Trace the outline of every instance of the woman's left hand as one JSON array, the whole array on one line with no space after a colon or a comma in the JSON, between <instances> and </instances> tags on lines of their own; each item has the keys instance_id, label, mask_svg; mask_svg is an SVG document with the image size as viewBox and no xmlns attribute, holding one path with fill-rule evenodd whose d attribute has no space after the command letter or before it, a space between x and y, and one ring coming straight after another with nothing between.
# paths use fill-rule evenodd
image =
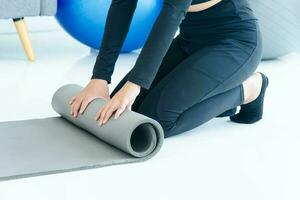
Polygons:
<instances>
[{"instance_id":1,"label":"woman's left hand","mask_svg":"<svg viewBox=\"0 0 300 200\"><path fill-rule=\"evenodd\" d=\"M96 115L95 120L98 121L100 126L106 123L114 112L115 112L114 118L116 119L127 109L131 110L131 107L139 93L140 93L140 86L136 84L129 81L127 81L124 85L113 97L113 98L108 101L105 106L100 109Z\"/></svg>"}]
</instances>

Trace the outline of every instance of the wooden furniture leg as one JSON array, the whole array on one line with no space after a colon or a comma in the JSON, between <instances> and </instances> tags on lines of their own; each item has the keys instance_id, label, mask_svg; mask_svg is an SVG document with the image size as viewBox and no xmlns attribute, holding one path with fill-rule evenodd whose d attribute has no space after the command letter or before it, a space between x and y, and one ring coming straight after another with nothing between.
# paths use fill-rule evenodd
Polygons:
<instances>
[{"instance_id":1,"label":"wooden furniture leg","mask_svg":"<svg viewBox=\"0 0 300 200\"><path fill-rule=\"evenodd\" d=\"M29 38L29 37L26 25L24 19L25 18L16 18L18 19L13 19L16 29L22 44L25 52L27 56L30 61L34 61L35 59L35 57L31 42Z\"/></svg>"}]
</instances>

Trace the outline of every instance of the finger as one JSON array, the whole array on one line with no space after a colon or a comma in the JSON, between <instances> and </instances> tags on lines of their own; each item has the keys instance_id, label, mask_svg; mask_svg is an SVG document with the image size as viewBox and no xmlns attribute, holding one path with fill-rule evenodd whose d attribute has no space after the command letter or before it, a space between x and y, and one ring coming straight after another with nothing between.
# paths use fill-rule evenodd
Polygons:
<instances>
[{"instance_id":1,"label":"finger","mask_svg":"<svg viewBox=\"0 0 300 200\"><path fill-rule=\"evenodd\" d=\"M101 108L99 110L96 114L94 119L96 120L94 121L98 121L100 118L100 116L102 112L106 107L107 106L109 101L103 97L99 96L100 97L94 97L97 98L101 98L106 101L106 104ZM93 99L90 101L91 102Z\"/></svg>"},{"instance_id":2,"label":"finger","mask_svg":"<svg viewBox=\"0 0 300 200\"><path fill-rule=\"evenodd\" d=\"M127 105L127 109L130 110L132 109L132 106L134 102L134 100L130 101L131 102Z\"/></svg>"},{"instance_id":3,"label":"finger","mask_svg":"<svg viewBox=\"0 0 300 200\"><path fill-rule=\"evenodd\" d=\"M73 96L69 102L70 105L73 104L74 101L76 100L77 96Z\"/></svg>"},{"instance_id":4,"label":"finger","mask_svg":"<svg viewBox=\"0 0 300 200\"><path fill-rule=\"evenodd\" d=\"M114 105L110 106L108 110L106 112L104 116L103 121L102 123L105 124L110 118L114 111L115 112L118 108L118 106L117 105Z\"/></svg>"},{"instance_id":5,"label":"finger","mask_svg":"<svg viewBox=\"0 0 300 200\"><path fill-rule=\"evenodd\" d=\"M114 119L118 119L120 115L124 112L125 109L124 108L121 108L117 109L117 110L114 116Z\"/></svg>"},{"instance_id":6,"label":"finger","mask_svg":"<svg viewBox=\"0 0 300 200\"><path fill-rule=\"evenodd\" d=\"M78 102L74 104L73 111L73 117L77 117L78 116L78 112L81 106L82 102L82 100L78 101Z\"/></svg>"},{"instance_id":7,"label":"finger","mask_svg":"<svg viewBox=\"0 0 300 200\"><path fill-rule=\"evenodd\" d=\"M108 109L109 109L110 105L110 103L109 103L104 107L103 108L100 114L99 121L99 122L100 127L103 123L104 118Z\"/></svg>"},{"instance_id":8,"label":"finger","mask_svg":"<svg viewBox=\"0 0 300 200\"><path fill-rule=\"evenodd\" d=\"M112 113L116 110L118 109L114 109L112 108L108 110L105 115L103 120L103 124L106 124L108 120L109 120L112 115Z\"/></svg>"},{"instance_id":9,"label":"finger","mask_svg":"<svg viewBox=\"0 0 300 200\"><path fill-rule=\"evenodd\" d=\"M71 107L70 108L70 114L73 115L73 105L75 101L76 103L76 98L78 97L75 96L71 98L73 99L69 100L71 101L69 102Z\"/></svg>"},{"instance_id":10,"label":"finger","mask_svg":"<svg viewBox=\"0 0 300 200\"><path fill-rule=\"evenodd\" d=\"M102 109L101 107L97 113L96 112L95 120L98 121L100 117L102 110L103 112L104 107L102 107Z\"/></svg>"},{"instance_id":11,"label":"finger","mask_svg":"<svg viewBox=\"0 0 300 200\"><path fill-rule=\"evenodd\" d=\"M81 105L79 113L82 114L83 114L83 113L91 101L92 100L87 101L86 99L85 101L83 101L82 105Z\"/></svg>"},{"instance_id":12,"label":"finger","mask_svg":"<svg viewBox=\"0 0 300 200\"><path fill-rule=\"evenodd\" d=\"M72 117L75 111L74 106L75 108L75 106L78 102L78 101L76 98L73 103L72 101L71 108L71 113Z\"/></svg>"}]
</instances>

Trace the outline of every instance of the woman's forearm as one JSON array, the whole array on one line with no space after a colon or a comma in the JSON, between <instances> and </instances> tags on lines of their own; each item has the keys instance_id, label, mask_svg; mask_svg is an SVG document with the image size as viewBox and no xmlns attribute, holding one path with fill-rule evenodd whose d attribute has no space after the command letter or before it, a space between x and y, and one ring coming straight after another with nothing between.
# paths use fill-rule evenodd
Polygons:
<instances>
[{"instance_id":1,"label":"woman's forearm","mask_svg":"<svg viewBox=\"0 0 300 200\"><path fill-rule=\"evenodd\" d=\"M171 43L182 20L183 20L188 9L191 4L192 0L165 0L161 11L142 50L127 80L139 85L144 88L149 89L161 63L163 58L167 51Z\"/></svg>"},{"instance_id":2,"label":"woman's forearm","mask_svg":"<svg viewBox=\"0 0 300 200\"><path fill-rule=\"evenodd\" d=\"M129 29L137 3L137 0L113 0L109 9L105 26L104 34L102 42L98 56L93 70L93 74L92 79L101 79L106 80L109 84L111 81L111 77L113 73L115 64Z\"/></svg>"}]
</instances>

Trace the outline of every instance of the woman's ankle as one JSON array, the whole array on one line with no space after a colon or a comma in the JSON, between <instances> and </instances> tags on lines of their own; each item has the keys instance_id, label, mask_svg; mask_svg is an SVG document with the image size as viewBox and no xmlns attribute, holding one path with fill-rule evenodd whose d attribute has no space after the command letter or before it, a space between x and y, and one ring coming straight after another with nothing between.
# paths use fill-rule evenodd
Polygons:
<instances>
[{"instance_id":1,"label":"woman's ankle","mask_svg":"<svg viewBox=\"0 0 300 200\"><path fill-rule=\"evenodd\" d=\"M250 77L244 82L243 81L244 95L244 103L242 104L247 104L255 100L259 95L261 91L263 79L262 80L262 75L259 73L255 73Z\"/></svg>"}]
</instances>

